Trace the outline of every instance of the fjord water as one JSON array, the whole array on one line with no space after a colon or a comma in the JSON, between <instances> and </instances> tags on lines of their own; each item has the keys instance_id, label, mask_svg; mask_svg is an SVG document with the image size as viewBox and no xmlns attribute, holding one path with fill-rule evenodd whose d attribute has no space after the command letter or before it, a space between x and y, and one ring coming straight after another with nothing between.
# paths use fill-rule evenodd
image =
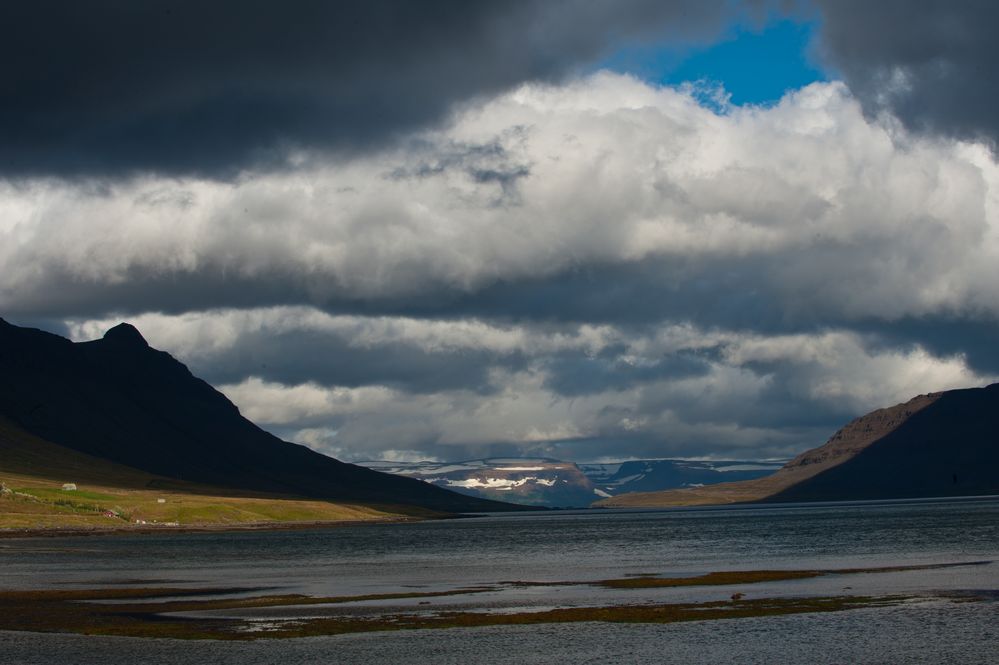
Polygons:
<instances>
[{"instance_id":1,"label":"fjord water","mask_svg":"<svg viewBox=\"0 0 999 665\"><path fill-rule=\"evenodd\" d=\"M675 589L613 590L589 586L511 587L480 594L434 598L435 608L509 612L561 606L723 600L736 590L751 596L910 594L920 599L899 606L823 614L650 625L596 623L384 633L231 644L160 640L140 642L145 662L323 663L414 662L623 662L995 662L999 642L999 498L877 502L661 510L555 512L317 530L0 540L0 588L90 588L104 585L239 586L327 596L445 590L511 581L587 581L645 574L680 576L724 570L865 568L960 563L977 565L817 578L738 587L690 587ZM53 663L133 663L136 639L7 633L0 634L0 662ZM413 609L416 600L358 604L339 611L358 614ZM286 611L245 612L243 618L269 620L295 618ZM992 599L960 604L934 595L957 592Z\"/></svg>"}]
</instances>

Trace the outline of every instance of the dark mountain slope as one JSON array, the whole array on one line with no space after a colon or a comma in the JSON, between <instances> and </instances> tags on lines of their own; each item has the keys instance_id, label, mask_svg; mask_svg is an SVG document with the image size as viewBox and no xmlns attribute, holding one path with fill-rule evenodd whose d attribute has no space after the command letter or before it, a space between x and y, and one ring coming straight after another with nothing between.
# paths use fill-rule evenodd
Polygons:
<instances>
[{"instance_id":1,"label":"dark mountain slope","mask_svg":"<svg viewBox=\"0 0 999 665\"><path fill-rule=\"evenodd\" d=\"M415 480L389 475L334 460L299 445L284 442L247 421L226 397L192 374L169 354L151 349L136 329L125 323L110 329L102 340L76 344L50 333L14 326L0 319L0 413L28 432L59 445L157 475L225 487L307 497L383 504L412 505L447 511L515 509L509 505L460 495Z\"/></svg>"},{"instance_id":2,"label":"dark mountain slope","mask_svg":"<svg viewBox=\"0 0 999 665\"><path fill-rule=\"evenodd\" d=\"M13 475L52 480L59 483L68 482L106 485L124 489L169 488L187 489L184 482L160 477L51 443L28 433L7 419L0 416L0 474Z\"/></svg>"},{"instance_id":3,"label":"dark mountain slope","mask_svg":"<svg viewBox=\"0 0 999 665\"><path fill-rule=\"evenodd\" d=\"M936 496L961 496L999 493L999 383L988 387L944 392L929 405L914 413L897 427L847 460L770 497L770 501L805 501L809 500L902 498Z\"/></svg>"},{"instance_id":4,"label":"dark mountain slope","mask_svg":"<svg viewBox=\"0 0 999 665\"><path fill-rule=\"evenodd\" d=\"M999 494L999 383L985 388L964 389L918 396L902 404L874 411L852 421L834 434L824 445L801 454L772 475L759 479L678 490L624 494L598 502L601 507L703 505L741 502L839 500Z\"/></svg>"}]
</instances>

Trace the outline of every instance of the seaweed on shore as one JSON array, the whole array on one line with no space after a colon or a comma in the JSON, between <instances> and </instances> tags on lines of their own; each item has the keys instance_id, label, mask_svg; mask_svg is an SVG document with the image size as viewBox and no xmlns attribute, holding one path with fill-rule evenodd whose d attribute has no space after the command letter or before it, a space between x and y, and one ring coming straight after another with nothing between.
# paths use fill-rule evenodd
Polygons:
<instances>
[{"instance_id":1,"label":"seaweed on shore","mask_svg":"<svg viewBox=\"0 0 999 665\"><path fill-rule=\"evenodd\" d=\"M859 568L797 570L763 570L721 571L686 577L661 577L648 573L624 577L583 582L579 581L513 581L503 582L504 585L528 587L533 586L572 586L587 585L613 589L643 589L700 586L739 585L813 578L834 575L886 573L927 570L963 566L985 565L992 561L975 561L971 562L959 562Z\"/></svg>"},{"instance_id":2,"label":"seaweed on shore","mask_svg":"<svg viewBox=\"0 0 999 665\"><path fill-rule=\"evenodd\" d=\"M600 621L607 622L656 623L841 611L865 607L893 605L909 600L902 596L854 596L807 598L777 598L673 604L622 605L564 608L535 612L497 613L466 611L379 615L374 617L334 616L262 622L242 619L176 616L180 611L293 606L311 604L331 604L368 599L429 597L473 592L469 590L443 592L316 598L294 595L282 595L196 600L153 600L157 597L217 595L225 591L217 589L178 590L116 589L110 591L36 591L0 593L0 630L72 633L157 638L240 640L286 638L409 629L430 629ZM150 598L150 602L140 604L96 602L95 601Z\"/></svg>"}]
</instances>

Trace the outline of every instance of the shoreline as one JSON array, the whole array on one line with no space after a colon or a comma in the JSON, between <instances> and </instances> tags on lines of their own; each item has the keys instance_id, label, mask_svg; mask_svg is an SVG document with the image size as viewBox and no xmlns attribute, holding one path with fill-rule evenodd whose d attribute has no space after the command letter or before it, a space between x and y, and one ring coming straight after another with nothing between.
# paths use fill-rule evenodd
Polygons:
<instances>
[{"instance_id":1,"label":"shoreline","mask_svg":"<svg viewBox=\"0 0 999 665\"><path fill-rule=\"evenodd\" d=\"M0 528L0 540L65 537L88 537L134 535L148 535L169 533L180 534L269 531L318 530L357 526L411 523L434 520L460 519L477 516L470 514L451 515L428 517L405 516L351 520L292 522L257 522L249 523L186 525L174 526L146 524L86 528L80 527Z\"/></svg>"}]
</instances>

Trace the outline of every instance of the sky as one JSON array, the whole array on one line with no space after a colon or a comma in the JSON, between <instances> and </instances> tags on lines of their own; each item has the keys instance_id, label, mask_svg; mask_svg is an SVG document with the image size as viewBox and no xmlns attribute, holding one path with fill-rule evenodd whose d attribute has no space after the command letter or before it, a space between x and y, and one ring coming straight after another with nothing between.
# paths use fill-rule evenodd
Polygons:
<instances>
[{"instance_id":1,"label":"sky","mask_svg":"<svg viewBox=\"0 0 999 665\"><path fill-rule=\"evenodd\" d=\"M852 417L926 393L999 381L999 218L997 5L987 2L528 0L495 3L389 0L353 3L39 1L1 6L0 69L0 317L86 341L124 320L232 399L245 415L271 432L342 459L442 460L518 455L586 461L676 457L781 459L820 444Z\"/></svg>"}]
</instances>

